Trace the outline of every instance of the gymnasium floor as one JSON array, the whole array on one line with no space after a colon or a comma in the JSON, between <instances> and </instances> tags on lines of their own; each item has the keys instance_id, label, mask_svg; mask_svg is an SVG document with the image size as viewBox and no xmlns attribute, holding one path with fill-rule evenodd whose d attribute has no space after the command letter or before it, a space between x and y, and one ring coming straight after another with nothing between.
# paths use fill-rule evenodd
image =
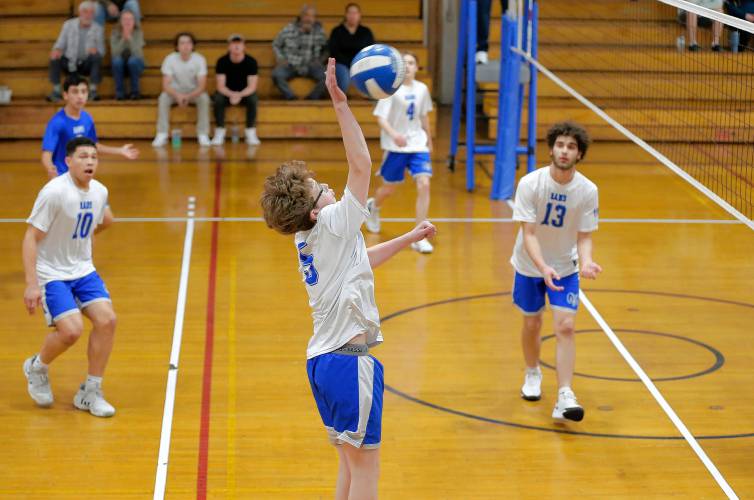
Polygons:
<instances>
[{"instance_id":1,"label":"gymnasium floor","mask_svg":"<svg viewBox=\"0 0 754 500\"><path fill-rule=\"evenodd\" d=\"M97 177L109 187L115 216L126 219L96 238L95 263L111 291L119 318L116 344L105 380L104 391L119 413L112 419L98 419L74 409L70 401L85 372L86 343L82 341L54 364L50 376L57 403L49 410L36 408L26 392L21 363L38 348L45 332L42 316L29 317L24 310L20 246L26 217L44 181L37 142L3 143L0 155L0 287L2 397L0 401L0 498L151 498L153 491L185 238L188 196L196 196L196 210L167 477L166 498L332 498L337 456L327 442L311 396L305 371L305 349L312 325L291 239L272 232L260 220L259 196L263 180L284 159L307 159L320 178L340 190L345 181L344 155L340 141L265 141L250 161L242 144L226 146L224 159L188 144L160 159L146 142L138 143L143 155L134 163L104 157ZM537 404L519 399L522 365L519 343L520 314L510 305L511 269L508 262L517 227L487 219L511 217L507 203L488 200L490 182L480 168L476 192L465 192L463 170L450 175L444 167L448 127L439 126L430 214L437 221L436 253L427 257L405 250L374 273L385 341L375 352L387 367L380 497L400 499L551 498L723 498L723 492L584 307L579 314L576 393L587 412L583 423L555 426L550 418L555 396L555 373L544 367L544 398ZM647 372L741 499L754 496L754 390L752 386L754 299L753 232L631 144L596 143L579 169L600 186L602 224L595 236L595 257L605 271L598 281L585 283L585 294ZM385 218L412 218L414 187L407 185L382 211ZM382 235L367 237L368 245L410 229L410 221L384 222ZM549 338L543 344L543 363L553 365L555 341ZM381 156L376 141L370 141L375 165ZM205 221L207 217L248 219Z\"/></svg>"}]
</instances>

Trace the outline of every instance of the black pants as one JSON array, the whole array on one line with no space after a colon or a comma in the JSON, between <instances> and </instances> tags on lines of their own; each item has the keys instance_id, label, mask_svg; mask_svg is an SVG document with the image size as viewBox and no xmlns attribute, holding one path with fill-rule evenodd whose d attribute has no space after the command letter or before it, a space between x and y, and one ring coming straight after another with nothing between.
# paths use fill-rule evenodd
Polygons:
<instances>
[{"instance_id":1,"label":"black pants","mask_svg":"<svg viewBox=\"0 0 754 500\"><path fill-rule=\"evenodd\" d=\"M101 75L102 55L98 54L89 54L86 59L76 61L76 68L75 72L82 75L89 76L92 84L99 84L101 81ZM68 68L69 60L64 56L58 59L51 59L49 63L49 79L52 84L61 84L61 72L70 73Z\"/></svg>"},{"instance_id":2,"label":"black pants","mask_svg":"<svg viewBox=\"0 0 754 500\"><path fill-rule=\"evenodd\" d=\"M224 128L225 124L225 108L230 105L230 99L219 92L216 92L213 97L214 109L214 114L216 127ZM240 104L246 106L246 128L255 127L257 108L257 104L258 98L256 93L254 93L241 99Z\"/></svg>"},{"instance_id":3,"label":"black pants","mask_svg":"<svg viewBox=\"0 0 754 500\"><path fill-rule=\"evenodd\" d=\"M726 2L724 5L729 15L745 20L746 14L754 14L754 1L748 0L747 1L735 2ZM737 30L733 29L739 32L739 47L745 47L748 45L751 34L742 30Z\"/></svg>"},{"instance_id":4,"label":"black pants","mask_svg":"<svg viewBox=\"0 0 754 500\"><path fill-rule=\"evenodd\" d=\"M477 4L477 51L482 51L487 52L489 47L488 45L491 11L491 0L479 0ZM500 0L500 2L503 16L508 8L508 0Z\"/></svg>"}]
</instances>

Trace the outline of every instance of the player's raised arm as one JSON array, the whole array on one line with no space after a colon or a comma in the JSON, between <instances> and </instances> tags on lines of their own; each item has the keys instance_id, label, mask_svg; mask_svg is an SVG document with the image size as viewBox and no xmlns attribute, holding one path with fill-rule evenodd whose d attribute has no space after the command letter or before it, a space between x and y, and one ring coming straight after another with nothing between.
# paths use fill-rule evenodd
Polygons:
<instances>
[{"instance_id":1,"label":"player's raised arm","mask_svg":"<svg viewBox=\"0 0 754 500\"><path fill-rule=\"evenodd\" d=\"M337 85L335 73L335 58L329 58L326 73L326 86L331 97L340 127L349 167L347 186L356 199L364 206L367 199L371 174L371 160L368 148L362 131L347 103L347 97Z\"/></svg>"}]
</instances>

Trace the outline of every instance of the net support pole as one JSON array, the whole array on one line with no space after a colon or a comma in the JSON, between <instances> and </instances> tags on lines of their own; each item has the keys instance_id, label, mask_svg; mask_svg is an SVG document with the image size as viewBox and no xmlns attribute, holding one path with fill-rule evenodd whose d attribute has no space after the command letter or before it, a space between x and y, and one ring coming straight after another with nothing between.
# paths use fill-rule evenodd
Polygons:
<instances>
[{"instance_id":1,"label":"net support pole","mask_svg":"<svg viewBox=\"0 0 754 500\"><path fill-rule=\"evenodd\" d=\"M536 168L536 142L537 126L536 119L537 97L537 67L533 64L529 62L529 76L528 113L527 150L527 172L533 172ZM531 8L526 15L531 19L531 34L530 53L532 58L536 60L538 56L538 20L539 8L537 0L533 0L531 4Z\"/></svg>"},{"instance_id":2,"label":"net support pole","mask_svg":"<svg viewBox=\"0 0 754 500\"><path fill-rule=\"evenodd\" d=\"M519 99L520 74L521 70L521 56L512 51L517 39L517 22L507 16L503 16L502 21L500 85L498 95L498 119L495 163L492 187L490 197L495 200L508 199L513 196L515 179L515 171L519 139L519 110L522 104Z\"/></svg>"},{"instance_id":3,"label":"net support pole","mask_svg":"<svg viewBox=\"0 0 754 500\"><path fill-rule=\"evenodd\" d=\"M466 187L469 192L473 191L475 183L474 174L474 147L475 143L476 81L476 72L475 55L477 40L477 0L468 0L467 19L466 72Z\"/></svg>"},{"instance_id":4,"label":"net support pole","mask_svg":"<svg viewBox=\"0 0 754 500\"><path fill-rule=\"evenodd\" d=\"M467 1L463 0L460 3L458 23L458 39L456 60L454 90L453 97L450 151L448 161L448 166L451 171L455 171L455 158L457 154L460 131L461 112L464 69L464 64L466 53L466 35L464 29L467 23L468 17Z\"/></svg>"}]
</instances>

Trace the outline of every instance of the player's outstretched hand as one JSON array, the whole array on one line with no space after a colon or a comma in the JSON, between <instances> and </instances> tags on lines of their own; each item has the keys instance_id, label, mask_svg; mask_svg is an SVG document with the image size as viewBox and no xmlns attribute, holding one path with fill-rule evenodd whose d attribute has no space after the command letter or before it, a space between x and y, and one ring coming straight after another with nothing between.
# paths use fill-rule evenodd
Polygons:
<instances>
[{"instance_id":1,"label":"player's outstretched hand","mask_svg":"<svg viewBox=\"0 0 754 500\"><path fill-rule=\"evenodd\" d=\"M29 314L34 314L37 307L41 306L41 291L38 285L31 285L26 288L24 295L24 303Z\"/></svg>"},{"instance_id":2,"label":"player's outstretched hand","mask_svg":"<svg viewBox=\"0 0 754 500\"><path fill-rule=\"evenodd\" d=\"M432 238L436 233L436 227L430 222L425 220L420 223L409 233L410 235L411 243L417 242L425 238Z\"/></svg>"},{"instance_id":3,"label":"player's outstretched hand","mask_svg":"<svg viewBox=\"0 0 754 500\"><path fill-rule=\"evenodd\" d=\"M121 147L121 155L130 160L136 159L139 155L139 150L131 144L126 144Z\"/></svg>"},{"instance_id":4,"label":"player's outstretched hand","mask_svg":"<svg viewBox=\"0 0 754 500\"><path fill-rule=\"evenodd\" d=\"M561 278L553 268L546 266L542 273L546 286L550 289L554 291L563 291L565 287L555 285L553 280L560 280Z\"/></svg>"},{"instance_id":5,"label":"player's outstretched hand","mask_svg":"<svg viewBox=\"0 0 754 500\"><path fill-rule=\"evenodd\" d=\"M581 277L588 279L596 279L598 274L602 272L602 268L597 263L593 262L588 262L583 265L580 272Z\"/></svg>"},{"instance_id":6,"label":"player's outstretched hand","mask_svg":"<svg viewBox=\"0 0 754 500\"><path fill-rule=\"evenodd\" d=\"M336 63L334 58L328 58L328 61L326 71L326 79L325 83L328 91L334 104L342 103L347 101L347 97L337 85L335 70Z\"/></svg>"}]
</instances>

